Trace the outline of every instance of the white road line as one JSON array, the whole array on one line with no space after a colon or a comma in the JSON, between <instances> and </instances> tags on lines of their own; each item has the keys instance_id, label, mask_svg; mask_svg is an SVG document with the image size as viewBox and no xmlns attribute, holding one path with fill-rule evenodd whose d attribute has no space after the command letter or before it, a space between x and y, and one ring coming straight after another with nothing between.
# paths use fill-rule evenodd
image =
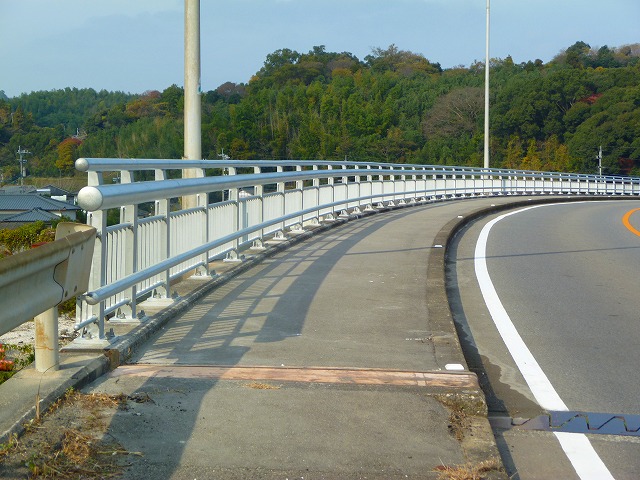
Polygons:
<instances>
[{"instance_id":1,"label":"white road line","mask_svg":"<svg viewBox=\"0 0 640 480\"><path fill-rule=\"evenodd\" d=\"M481 232L476 245L474 262L476 275L484 299L495 325L515 362L537 401L544 409L566 411L567 407L558 394L518 332L501 302L489 275L486 260L487 241L491 228L500 221L507 217L535 208L545 207L550 205L537 205L502 215L486 224ZM605 480L614 478L596 452L588 439L584 434L565 433L554 433L581 480Z\"/></svg>"}]
</instances>

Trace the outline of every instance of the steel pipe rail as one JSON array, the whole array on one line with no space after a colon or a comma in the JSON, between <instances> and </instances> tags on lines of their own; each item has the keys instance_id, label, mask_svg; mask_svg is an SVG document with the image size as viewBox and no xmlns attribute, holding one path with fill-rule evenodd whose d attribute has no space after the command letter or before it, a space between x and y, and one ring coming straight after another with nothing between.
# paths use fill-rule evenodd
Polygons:
<instances>
[{"instance_id":1,"label":"steel pipe rail","mask_svg":"<svg viewBox=\"0 0 640 480\"><path fill-rule=\"evenodd\" d=\"M475 195L523 195L545 194L640 195L640 179L634 178L462 167L327 161L98 159L84 158L76 162L77 169L88 173L88 185L79 192L78 200L81 207L88 211L88 222L99 231L87 293L78 300L78 329L83 329L83 338L106 342L105 321L138 321L142 314L138 304L150 295L168 298L170 283L178 277L198 271L208 274L210 262L216 259L239 257L239 251L254 244L260 245L269 237L286 235L289 229L299 230L308 224L335 218L339 211L358 212L367 209ZM194 208L180 209L178 199L193 195L198 204ZM107 226L107 211L118 208L120 221L115 225ZM186 169L195 170L195 178L168 178ZM104 172L112 172L119 176L121 184L104 182Z\"/></svg>"},{"instance_id":2,"label":"steel pipe rail","mask_svg":"<svg viewBox=\"0 0 640 480\"><path fill-rule=\"evenodd\" d=\"M201 193L205 191L210 193L250 186L274 184L278 182L293 182L297 181L324 178L335 178L344 177L346 172L349 177L354 176L383 175L433 175L434 171L416 170L383 170L377 169L353 170L324 170L276 173L270 173L262 174L258 177L254 174L214 177L210 177L141 182L132 184L101 185L84 187L78 194L78 204L88 211L93 211L120 207L123 204L129 204L151 202L161 197L176 197Z\"/></svg>"}]
</instances>

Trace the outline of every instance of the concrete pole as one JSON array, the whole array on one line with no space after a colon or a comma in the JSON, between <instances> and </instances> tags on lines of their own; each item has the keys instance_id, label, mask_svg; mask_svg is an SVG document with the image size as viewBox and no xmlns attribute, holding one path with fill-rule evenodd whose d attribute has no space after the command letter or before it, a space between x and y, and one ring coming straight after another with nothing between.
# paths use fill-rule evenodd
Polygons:
<instances>
[{"instance_id":1,"label":"concrete pole","mask_svg":"<svg viewBox=\"0 0 640 480\"><path fill-rule=\"evenodd\" d=\"M184 81L185 85L184 118L184 159L193 160L202 160L201 145L201 93L200 44L200 0L185 0L184 29ZM183 197L183 208L192 208L197 207L196 196ZM196 171L192 169L184 169L182 178L196 178Z\"/></svg>"},{"instance_id":2,"label":"concrete pole","mask_svg":"<svg viewBox=\"0 0 640 480\"><path fill-rule=\"evenodd\" d=\"M486 0L486 44L485 77L485 108L484 131L484 168L489 168L489 80L490 58L489 48L490 30L490 0Z\"/></svg>"},{"instance_id":3,"label":"concrete pole","mask_svg":"<svg viewBox=\"0 0 640 480\"><path fill-rule=\"evenodd\" d=\"M56 306L35 317L35 367L38 372L52 371L59 369L58 321L58 308Z\"/></svg>"}]
</instances>

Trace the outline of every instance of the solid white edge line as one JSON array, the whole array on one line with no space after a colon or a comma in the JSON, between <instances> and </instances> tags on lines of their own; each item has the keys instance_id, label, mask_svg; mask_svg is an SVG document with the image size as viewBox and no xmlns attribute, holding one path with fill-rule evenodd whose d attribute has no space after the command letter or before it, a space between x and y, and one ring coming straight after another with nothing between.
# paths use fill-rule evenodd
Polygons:
<instances>
[{"instance_id":1,"label":"solid white edge line","mask_svg":"<svg viewBox=\"0 0 640 480\"><path fill-rule=\"evenodd\" d=\"M600 458L585 434L580 434L564 432L554 432L554 433L567 457L581 480L606 480L614 478L604 463Z\"/></svg>"},{"instance_id":2,"label":"solid white edge line","mask_svg":"<svg viewBox=\"0 0 640 480\"><path fill-rule=\"evenodd\" d=\"M548 204L529 207L501 215L487 223L482 229L476 244L474 259L475 272L485 302L493 321L510 353L537 401L544 408L548 410L567 411L567 407L555 390L548 378L519 334L499 298L489 275L486 260L486 252L489 234L492 227L504 218L529 210L556 204ZM600 458L587 437L583 434L555 432L556 437L579 477L583 480L605 480L614 478Z\"/></svg>"}]
</instances>

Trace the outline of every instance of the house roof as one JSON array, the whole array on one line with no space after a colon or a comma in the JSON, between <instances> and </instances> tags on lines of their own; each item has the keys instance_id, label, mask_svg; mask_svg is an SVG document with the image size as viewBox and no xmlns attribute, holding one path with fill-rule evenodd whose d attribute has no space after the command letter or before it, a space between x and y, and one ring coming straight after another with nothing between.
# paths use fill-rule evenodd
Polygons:
<instances>
[{"instance_id":1,"label":"house roof","mask_svg":"<svg viewBox=\"0 0 640 480\"><path fill-rule=\"evenodd\" d=\"M19 194L36 193L36 187L30 185L20 186L4 185L6 186L0 187L0 195L9 194Z\"/></svg>"},{"instance_id":2,"label":"house roof","mask_svg":"<svg viewBox=\"0 0 640 480\"><path fill-rule=\"evenodd\" d=\"M39 208L35 208L31 210L12 215L4 216L0 221L0 223L29 223L39 221L50 222L54 220L58 220L61 218L54 214Z\"/></svg>"},{"instance_id":3,"label":"house roof","mask_svg":"<svg viewBox=\"0 0 640 480\"><path fill-rule=\"evenodd\" d=\"M76 195L76 194L52 184L49 184L45 186L38 189L38 193L44 191L51 195L55 196L70 195Z\"/></svg>"},{"instance_id":4,"label":"house roof","mask_svg":"<svg viewBox=\"0 0 640 480\"><path fill-rule=\"evenodd\" d=\"M36 194L5 194L0 196L0 211L29 211L38 208L47 211L82 210L78 207L69 203L56 200Z\"/></svg>"}]
</instances>

